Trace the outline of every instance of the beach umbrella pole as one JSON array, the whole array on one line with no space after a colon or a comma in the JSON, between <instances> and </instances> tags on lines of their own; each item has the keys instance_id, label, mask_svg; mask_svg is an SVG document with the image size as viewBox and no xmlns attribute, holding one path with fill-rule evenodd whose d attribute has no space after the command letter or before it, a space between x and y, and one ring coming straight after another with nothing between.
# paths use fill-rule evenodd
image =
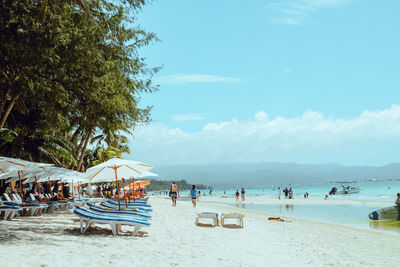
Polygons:
<instances>
[{"instance_id":1,"label":"beach umbrella pole","mask_svg":"<svg viewBox=\"0 0 400 267\"><path fill-rule=\"evenodd\" d=\"M37 177L35 175L36 188L37 186L36 191L36 192L39 196L39 186L37 181Z\"/></svg>"},{"instance_id":2,"label":"beach umbrella pole","mask_svg":"<svg viewBox=\"0 0 400 267\"><path fill-rule=\"evenodd\" d=\"M115 172L115 176L117 189L118 201L118 205L120 211L120 200L119 187L117 175L117 166L114 167Z\"/></svg>"},{"instance_id":3,"label":"beach umbrella pole","mask_svg":"<svg viewBox=\"0 0 400 267\"><path fill-rule=\"evenodd\" d=\"M124 193L124 196L126 207L128 207L127 204L128 204L126 200L126 194L124 186L124 180L122 177L122 185Z\"/></svg>"},{"instance_id":4,"label":"beach umbrella pole","mask_svg":"<svg viewBox=\"0 0 400 267\"><path fill-rule=\"evenodd\" d=\"M19 179L20 190L21 198L23 197L22 182L21 183L20 171L18 171L18 175Z\"/></svg>"}]
</instances>

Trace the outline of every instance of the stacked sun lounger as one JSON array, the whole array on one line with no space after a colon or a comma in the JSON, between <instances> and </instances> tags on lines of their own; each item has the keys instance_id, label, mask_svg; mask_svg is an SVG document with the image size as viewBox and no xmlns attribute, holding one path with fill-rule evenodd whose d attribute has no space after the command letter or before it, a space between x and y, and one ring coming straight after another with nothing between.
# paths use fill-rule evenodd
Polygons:
<instances>
[{"instance_id":1,"label":"stacked sun lounger","mask_svg":"<svg viewBox=\"0 0 400 267\"><path fill-rule=\"evenodd\" d=\"M121 210L112 208L107 208L103 206L99 206L91 203L88 203L88 206L91 211L99 213L106 213L118 215L128 215L142 217L147 219L151 219L152 215L149 213L138 210L134 210L122 209Z\"/></svg>"},{"instance_id":2,"label":"stacked sun lounger","mask_svg":"<svg viewBox=\"0 0 400 267\"><path fill-rule=\"evenodd\" d=\"M108 199L107 201L103 202L100 203L101 206L108 208L118 209L125 210L130 210L135 209L140 210L146 212L151 212L152 210L151 205L150 205L146 203L136 202L126 202L120 203L120 205L113 200Z\"/></svg>"},{"instance_id":3,"label":"stacked sun lounger","mask_svg":"<svg viewBox=\"0 0 400 267\"><path fill-rule=\"evenodd\" d=\"M138 217L106 214L102 214L96 213L88 209L80 207L76 207L73 211L75 214L79 216L80 220L80 227L81 233L85 233L87 229L95 223L105 224L109 224L112 230L113 235L117 235L121 230L121 225L129 225L134 226L133 235L135 236L141 228L141 227L145 227L150 226L150 222L146 219Z\"/></svg>"},{"instance_id":4,"label":"stacked sun lounger","mask_svg":"<svg viewBox=\"0 0 400 267\"><path fill-rule=\"evenodd\" d=\"M133 235L136 235L142 226L150 226L150 220L152 216L150 213L152 210L151 205L146 202L148 201L134 201L128 202L122 201L119 208L118 201L110 199L104 201L97 205L89 202L87 204L89 208L76 207L73 211L80 219L80 225L81 233L85 233L86 229L95 223L109 224L115 236L121 229L121 225L134 225Z\"/></svg>"}]
</instances>

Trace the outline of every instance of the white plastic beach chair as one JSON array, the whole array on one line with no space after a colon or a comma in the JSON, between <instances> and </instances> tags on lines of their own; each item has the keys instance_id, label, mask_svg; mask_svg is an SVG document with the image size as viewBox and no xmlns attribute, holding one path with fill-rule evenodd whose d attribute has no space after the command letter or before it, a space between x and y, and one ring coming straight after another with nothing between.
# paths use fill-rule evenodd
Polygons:
<instances>
[{"instance_id":1,"label":"white plastic beach chair","mask_svg":"<svg viewBox=\"0 0 400 267\"><path fill-rule=\"evenodd\" d=\"M219 224L218 213L207 212L203 212L201 213L197 213L197 215L195 223L196 226L199 226L199 222L200 218L203 218L212 219L212 225L214 226L218 226Z\"/></svg>"},{"instance_id":2,"label":"white plastic beach chair","mask_svg":"<svg viewBox=\"0 0 400 267\"><path fill-rule=\"evenodd\" d=\"M240 213L229 213L227 214L222 214L221 217L221 226L224 227L226 218L227 219L236 219L237 221L237 225L243 228L243 222L244 214Z\"/></svg>"}]
</instances>

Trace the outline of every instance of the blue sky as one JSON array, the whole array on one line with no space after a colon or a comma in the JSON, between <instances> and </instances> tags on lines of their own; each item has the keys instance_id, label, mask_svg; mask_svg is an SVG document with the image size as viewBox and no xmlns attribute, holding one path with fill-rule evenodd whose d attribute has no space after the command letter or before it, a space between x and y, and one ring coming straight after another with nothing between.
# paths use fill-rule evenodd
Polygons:
<instances>
[{"instance_id":1,"label":"blue sky","mask_svg":"<svg viewBox=\"0 0 400 267\"><path fill-rule=\"evenodd\" d=\"M161 164L189 163L200 164L211 162L238 161L250 162L265 161L288 161L314 163L333 162L348 164L368 164L377 165L398 160L400 134L387 126L400 124L398 113L400 76L398 72L400 63L400 34L399 1L346 0L237 1L156 0L145 8L139 16L139 22L142 27L157 34L161 41L143 49L141 53L150 65L164 67L154 80L160 84L160 92L142 96L142 105L154 105L152 113L153 125L137 129L132 143L133 157ZM155 157L150 148L169 155ZM203 159L193 155L203 153ZM236 129L238 137L231 136Z\"/></svg>"}]
</instances>

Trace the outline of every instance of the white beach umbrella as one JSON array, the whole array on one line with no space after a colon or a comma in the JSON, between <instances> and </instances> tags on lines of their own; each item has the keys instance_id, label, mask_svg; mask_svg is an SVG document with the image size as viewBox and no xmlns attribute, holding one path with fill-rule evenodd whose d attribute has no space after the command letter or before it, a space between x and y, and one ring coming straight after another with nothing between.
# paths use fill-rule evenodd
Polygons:
<instances>
[{"instance_id":1,"label":"white beach umbrella","mask_svg":"<svg viewBox=\"0 0 400 267\"><path fill-rule=\"evenodd\" d=\"M32 162L24 160L5 157L0 157L0 172L4 174L0 176L0 179L4 179L12 177L8 174L5 173L7 173L15 171L19 181L20 185L20 191L21 195L23 194L22 189L21 174L24 170L26 172L39 170L42 169L52 166L52 164L48 164L42 163Z\"/></svg>"},{"instance_id":2,"label":"white beach umbrella","mask_svg":"<svg viewBox=\"0 0 400 267\"><path fill-rule=\"evenodd\" d=\"M52 164L40 163L27 161L25 160L11 158L5 157L0 157L0 173L3 174L14 171L23 170L28 170L38 168L44 168L49 167L54 165Z\"/></svg>"},{"instance_id":3,"label":"white beach umbrella","mask_svg":"<svg viewBox=\"0 0 400 267\"><path fill-rule=\"evenodd\" d=\"M140 162L115 158L90 168L86 170L85 176L89 181L93 183L100 182L110 182L115 180L117 185L117 189L119 208L120 209L119 187L118 180L129 177L142 175L150 170L151 170L152 166Z\"/></svg>"}]
</instances>

